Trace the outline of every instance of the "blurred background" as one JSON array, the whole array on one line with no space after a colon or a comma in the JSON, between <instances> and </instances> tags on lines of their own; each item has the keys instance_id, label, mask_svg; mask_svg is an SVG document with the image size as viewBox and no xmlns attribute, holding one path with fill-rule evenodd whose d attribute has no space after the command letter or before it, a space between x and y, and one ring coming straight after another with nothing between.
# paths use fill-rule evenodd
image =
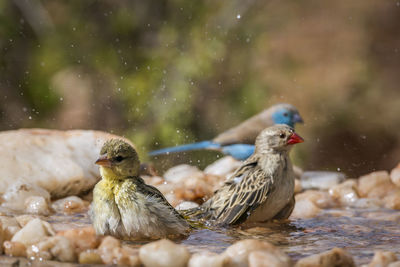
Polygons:
<instances>
[{"instance_id":1,"label":"blurred background","mask_svg":"<svg viewBox=\"0 0 400 267\"><path fill-rule=\"evenodd\" d=\"M306 0L302 1L256 0L243 1L123 0L75 1L33 0L0 0L0 130L9 130L24 127L40 127L58 129L98 129L122 135L132 139L137 146L143 160L151 160L146 156L147 150L207 139L276 103L285 102L296 105L306 122L296 129L307 141L294 149L293 158L295 163L308 170L341 170L353 177L375 170L393 168L400 160L400 1L346 0L330 1ZM213 152L191 153L159 158L165 167L178 163L192 163L203 167L221 156Z\"/></svg>"}]
</instances>

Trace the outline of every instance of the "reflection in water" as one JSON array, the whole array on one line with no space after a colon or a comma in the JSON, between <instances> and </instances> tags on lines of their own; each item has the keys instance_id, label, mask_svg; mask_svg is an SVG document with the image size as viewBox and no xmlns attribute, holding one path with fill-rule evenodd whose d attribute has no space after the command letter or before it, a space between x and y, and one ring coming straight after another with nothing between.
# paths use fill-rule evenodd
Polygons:
<instances>
[{"instance_id":1,"label":"reflection in water","mask_svg":"<svg viewBox=\"0 0 400 267\"><path fill-rule=\"evenodd\" d=\"M334 247L346 248L353 257L357 264L369 263L375 250L384 250L399 253L400 241L400 211L377 209L372 210L334 209L323 211L318 217L310 219L299 219L290 221L286 223L269 223L226 229L218 229L210 230L206 229L196 230L186 239L181 241L193 252L203 251L207 250L219 253L239 239L253 238L268 241L279 247L291 256L294 261L303 257L326 251ZM56 231L85 226L90 223L86 214L76 214L71 216L57 215L43 218L51 223ZM146 242L135 242L129 241L128 244L137 247Z\"/></svg>"}]
</instances>

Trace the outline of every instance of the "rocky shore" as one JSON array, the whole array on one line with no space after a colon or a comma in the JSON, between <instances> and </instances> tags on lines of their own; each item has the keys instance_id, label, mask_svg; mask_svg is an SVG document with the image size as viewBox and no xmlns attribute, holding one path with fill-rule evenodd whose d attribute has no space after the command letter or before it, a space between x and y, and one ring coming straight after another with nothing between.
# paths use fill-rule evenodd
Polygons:
<instances>
[{"instance_id":1,"label":"rocky shore","mask_svg":"<svg viewBox=\"0 0 400 267\"><path fill-rule=\"evenodd\" d=\"M323 232L338 231L329 225L299 229L294 222L317 220L322 217L337 218L348 218L352 220L370 219L377 223L382 222L383 231L400 245L400 164L391 171L378 171L355 178L346 178L342 173L330 172L305 172L296 168L296 206L289 220L283 223L287 236L280 237L279 224L244 225L238 228L215 233L216 238L223 235L230 239L217 249L203 240L196 249L196 240L160 240L149 242L122 241L110 236L102 237L96 236L86 214L92 198L90 190L99 178L98 168L93 164L104 141L115 136L100 132L86 131L19 130L0 133L0 154L2 158L0 165L0 231L1 253L0 262L1 266L26 266L32 263L43 262L44 266L64 266L60 264L114 264L128 266L356 266L362 264L366 266L400 266L400 246L392 245L390 239L382 251L383 240L376 247L367 247L374 255L353 255L345 246L327 247L320 253L300 253L301 257L294 257L287 237L294 234L286 228L297 227L293 232L314 238L314 233L320 231L320 240L324 239ZM197 206L210 197L213 193L241 163L229 157L225 157L208 166L204 171L189 165L178 165L168 170L161 176L153 175L143 176L146 182L157 187L172 205L179 209ZM365 235L365 239L373 239L377 233L371 232L361 224L358 228L344 230L355 235ZM385 228L385 222L391 222L390 227ZM310 242L309 246L319 246ZM214 230L208 230L208 236ZM334 245L341 244L335 240Z\"/></svg>"}]
</instances>

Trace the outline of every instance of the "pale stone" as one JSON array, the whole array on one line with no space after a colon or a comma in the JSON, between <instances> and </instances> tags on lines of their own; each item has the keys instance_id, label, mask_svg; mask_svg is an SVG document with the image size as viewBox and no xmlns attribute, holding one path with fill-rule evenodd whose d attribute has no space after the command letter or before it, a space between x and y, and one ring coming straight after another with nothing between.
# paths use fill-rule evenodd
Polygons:
<instances>
[{"instance_id":1,"label":"pale stone","mask_svg":"<svg viewBox=\"0 0 400 267\"><path fill-rule=\"evenodd\" d=\"M194 176L187 179L186 179L180 183L180 185L176 187L174 192L176 196L179 200L198 201L209 198L213 193L213 191L212 184L208 183L205 179L205 177Z\"/></svg>"},{"instance_id":2,"label":"pale stone","mask_svg":"<svg viewBox=\"0 0 400 267\"><path fill-rule=\"evenodd\" d=\"M376 251L371 261L367 266L370 267L379 267L388 266L390 263L398 261L396 256L395 253L388 251Z\"/></svg>"},{"instance_id":3,"label":"pale stone","mask_svg":"<svg viewBox=\"0 0 400 267\"><path fill-rule=\"evenodd\" d=\"M383 206L384 205L383 200L375 198L362 198L358 199L350 205L349 205L350 207L363 209L370 208L379 208Z\"/></svg>"},{"instance_id":4,"label":"pale stone","mask_svg":"<svg viewBox=\"0 0 400 267\"><path fill-rule=\"evenodd\" d=\"M207 166L204 170L204 173L219 176L226 176L236 170L236 169L242 165L242 162L237 160L230 156L226 156L222 158L217 160L211 164Z\"/></svg>"},{"instance_id":5,"label":"pale stone","mask_svg":"<svg viewBox=\"0 0 400 267\"><path fill-rule=\"evenodd\" d=\"M126 265L133 266L140 266L141 263L139 258L139 254L138 250L127 246L121 246L120 240L110 236L106 236L102 241L98 248L96 253L100 255L103 263L108 264ZM95 258L95 255L87 255L83 254L82 256L89 258ZM90 260L86 259L84 260Z\"/></svg>"},{"instance_id":6,"label":"pale stone","mask_svg":"<svg viewBox=\"0 0 400 267\"><path fill-rule=\"evenodd\" d=\"M37 218L32 220L27 224L12 237L11 241L15 242L19 242L23 244L28 247L28 246L38 242L49 236L53 234L47 225L41 220Z\"/></svg>"},{"instance_id":7,"label":"pale stone","mask_svg":"<svg viewBox=\"0 0 400 267\"><path fill-rule=\"evenodd\" d=\"M54 210L59 213L69 214L73 213L77 213L87 211L90 203L87 201L85 201L80 198L76 196L71 196L64 198L53 202L51 206L53 210Z\"/></svg>"},{"instance_id":8,"label":"pale stone","mask_svg":"<svg viewBox=\"0 0 400 267\"><path fill-rule=\"evenodd\" d=\"M359 196L357 190L357 181L353 179L351 179L344 182L334 186L333 187L329 189L329 194L337 201L342 205L347 206L351 205L359 199Z\"/></svg>"},{"instance_id":9,"label":"pale stone","mask_svg":"<svg viewBox=\"0 0 400 267\"><path fill-rule=\"evenodd\" d=\"M139 256L141 261L144 266L153 267L182 267L186 266L190 258L190 254L188 250L185 246L176 244L168 239L163 239L158 241L152 242L142 246L139 251Z\"/></svg>"},{"instance_id":10,"label":"pale stone","mask_svg":"<svg viewBox=\"0 0 400 267\"><path fill-rule=\"evenodd\" d=\"M325 191L307 190L295 196L296 201L307 200L308 200L314 203L317 207L325 209L330 207L335 206L334 200L332 198L329 194L329 193Z\"/></svg>"},{"instance_id":11,"label":"pale stone","mask_svg":"<svg viewBox=\"0 0 400 267\"><path fill-rule=\"evenodd\" d=\"M189 201L185 201L181 203L174 208L177 210L185 210L194 208L199 207L199 204L198 204L194 202Z\"/></svg>"},{"instance_id":12,"label":"pale stone","mask_svg":"<svg viewBox=\"0 0 400 267\"><path fill-rule=\"evenodd\" d=\"M186 181L184 180L195 178L195 177L202 178L204 177L204 173L197 168L197 167L185 164L181 164L173 167L168 170L164 173L164 179L169 182L176 183L180 183Z\"/></svg>"},{"instance_id":13,"label":"pale stone","mask_svg":"<svg viewBox=\"0 0 400 267\"><path fill-rule=\"evenodd\" d=\"M384 197L383 201L386 208L400 210L400 189L399 189L389 193L388 195Z\"/></svg>"},{"instance_id":14,"label":"pale stone","mask_svg":"<svg viewBox=\"0 0 400 267\"><path fill-rule=\"evenodd\" d=\"M97 250L88 250L84 251L79 254L79 258L78 260L80 264L101 264L103 263L102 259Z\"/></svg>"},{"instance_id":15,"label":"pale stone","mask_svg":"<svg viewBox=\"0 0 400 267\"><path fill-rule=\"evenodd\" d=\"M102 132L78 130L70 131L63 131L39 129L23 129L19 130L0 132L0 158L2 158L0 172L0 193L5 193L10 186L15 183L36 185L48 191L52 197L57 198L64 197L70 195L77 195L92 188L100 177L98 167L94 163L98 157L101 147L106 140L112 138L121 138L116 136Z\"/></svg>"},{"instance_id":16,"label":"pale stone","mask_svg":"<svg viewBox=\"0 0 400 267\"><path fill-rule=\"evenodd\" d=\"M329 267L334 266L347 267L351 267L355 266L353 259L348 252L341 248L334 248L331 250L318 254L313 255L300 259L295 265L295 267L312 267L316 266L321 267Z\"/></svg>"},{"instance_id":17,"label":"pale stone","mask_svg":"<svg viewBox=\"0 0 400 267\"><path fill-rule=\"evenodd\" d=\"M57 233L57 235L63 236L67 238L74 245L76 253L78 254L85 250L92 249L96 248L99 245L100 241L100 237L97 236L93 227L89 226L90 227L71 229Z\"/></svg>"},{"instance_id":18,"label":"pale stone","mask_svg":"<svg viewBox=\"0 0 400 267\"><path fill-rule=\"evenodd\" d=\"M343 173L338 172L318 171L307 171L302 174L300 181L303 189L314 189L327 190L335 185L336 185L344 181L346 177Z\"/></svg>"},{"instance_id":19,"label":"pale stone","mask_svg":"<svg viewBox=\"0 0 400 267\"><path fill-rule=\"evenodd\" d=\"M98 246L98 251L102 259L105 264L112 264L113 262L113 252L114 248L118 248L121 247L121 244L119 240L111 236L106 236L102 241L99 247Z\"/></svg>"},{"instance_id":20,"label":"pale stone","mask_svg":"<svg viewBox=\"0 0 400 267\"><path fill-rule=\"evenodd\" d=\"M296 194L300 193L303 189L301 185L301 183L299 179L295 179L295 183L294 192Z\"/></svg>"},{"instance_id":21,"label":"pale stone","mask_svg":"<svg viewBox=\"0 0 400 267\"><path fill-rule=\"evenodd\" d=\"M1 187L5 185L0 185L0 191L2 190L6 190L2 197L4 201L2 204L3 207L14 210L19 211L26 211L27 206L29 206L28 200L32 197L42 197L48 204L50 201L50 194L44 189L34 184L16 179L14 182L15 183L7 182L12 184L4 189ZM13 166L8 166L4 168L10 168ZM0 169L0 175L1 175L1 167ZM0 182L2 177L0 176ZM34 207L30 209L34 210Z\"/></svg>"},{"instance_id":22,"label":"pale stone","mask_svg":"<svg viewBox=\"0 0 400 267\"><path fill-rule=\"evenodd\" d=\"M5 232L3 227L1 223L0 224L0 256L3 252L3 247L2 245L5 240Z\"/></svg>"},{"instance_id":23,"label":"pale stone","mask_svg":"<svg viewBox=\"0 0 400 267\"><path fill-rule=\"evenodd\" d=\"M322 210L313 203L313 202L308 199L302 199L298 201L296 200L295 206L292 213L291 212L290 218L304 218L302 219L316 217L321 211Z\"/></svg>"},{"instance_id":24,"label":"pale stone","mask_svg":"<svg viewBox=\"0 0 400 267\"><path fill-rule=\"evenodd\" d=\"M0 217L0 221L2 225L2 228L4 232L4 240L11 240L11 239L21 228L18 222L15 217L1 216Z\"/></svg>"},{"instance_id":25,"label":"pale stone","mask_svg":"<svg viewBox=\"0 0 400 267\"><path fill-rule=\"evenodd\" d=\"M24 244L17 242L5 241L3 244L4 250L4 254L8 256L15 257L26 257L26 248Z\"/></svg>"},{"instance_id":26,"label":"pale stone","mask_svg":"<svg viewBox=\"0 0 400 267\"><path fill-rule=\"evenodd\" d=\"M365 197L374 198L374 197L381 198L386 196L391 190L395 189L394 185L391 181L390 177L387 171L377 171L361 177L359 178L358 187L358 192L361 197Z\"/></svg>"},{"instance_id":27,"label":"pale stone","mask_svg":"<svg viewBox=\"0 0 400 267\"><path fill-rule=\"evenodd\" d=\"M32 197L28 197L25 201L25 210L27 213L41 215L48 215L51 213L50 212L47 200L41 196L30 196Z\"/></svg>"},{"instance_id":28,"label":"pale stone","mask_svg":"<svg viewBox=\"0 0 400 267\"><path fill-rule=\"evenodd\" d=\"M393 262L386 266L389 267L400 267L400 261L395 261L397 262Z\"/></svg>"},{"instance_id":29,"label":"pale stone","mask_svg":"<svg viewBox=\"0 0 400 267\"><path fill-rule=\"evenodd\" d=\"M31 220L38 218L39 217L34 215L28 214L24 214L22 215L16 216L15 218L17 221L19 225L19 226L23 227L28 224ZM44 220L43 223L45 223Z\"/></svg>"},{"instance_id":30,"label":"pale stone","mask_svg":"<svg viewBox=\"0 0 400 267\"><path fill-rule=\"evenodd\" d=\"M114 248L113 253L113 263L118 265L129 266L141 266L141 263L138 250L127 246L121 246L123 247Z\"/></svg>"},{"instance_id":31,"label":"pale stone","mask_svg":"<svg viewBox=\"0 0 400 267\"><path fill-rule=\"evenodd\" d=\"M201 253L196 253L192 255L189 261L188 266L189 267L201 267L205 266L210 267L223 267L224 265L224 257L221 255L215 253L207 252L203 252Z\"/></svg>"},{"instance_id":32,"label":"pale stone","mask_svg":"<svg viewBox=\"0 0 400 267\"><path fill-rule=\"evenodd\" d=\"M63 262L72 262L76 261L76 255L74 251L74 247L68 239L62 236L51 236L53 237L48 237L41 241L35 244L30 245L27 249L27 257L31 259L35 259L46 260L54 259Z\"/></svg>"},{"instance_id":33,"label":"pale stone","mask_svg":"<svg viewBox=\"0 0 400 267\"><path fill-rule=\"evenodd\" d=\"M275 259L273 260L282 264L278 266L292 266L291 259L283 252L269 242L251 239L246 239L237 242L226 249L223 254L225 258L225 262L226 266L235 267L244 267L249 266L249 255L254 252L259 251L270 254ZM256 261L257 255L253 256L252 262Z\"/></svg>"},{"instance_id":34,"label":"pale stone","mask_svg":"<svg viewBox=\"0 0 400 267\"><path fill-rule=\"evenodd\" d=\"M398 187L400 187L400 166L398 166L392 170L390 174L391 181Z\"/></svg>"},{"instance_id":35,"label":"pale stone","mask_svg":"<svg viewBox=\"0 0 400 267\"><path fill-rule=\"evenodd\" d=\"M289 261L285 260L283 261L273 253L272 253L268 251L264 251L258 250L260 251L255 251L250 253L248 257L249 265L249 267L291 267L292 263Z\"/></svg>"}]
</instances>

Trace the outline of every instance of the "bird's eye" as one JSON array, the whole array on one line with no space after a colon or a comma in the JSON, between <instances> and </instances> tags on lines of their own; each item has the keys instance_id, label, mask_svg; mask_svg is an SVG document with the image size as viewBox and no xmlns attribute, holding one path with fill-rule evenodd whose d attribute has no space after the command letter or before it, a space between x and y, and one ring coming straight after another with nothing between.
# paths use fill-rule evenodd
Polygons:
<instances>
[{"instance_id":1,"label":"bird's eye","mask_svg":"<svg viewBox=\"0 0 400 267\"><path fill-rule=\"evenodd\" d=\"M286 135L283 133L281 133L279 137L281 138L285 138Z\"/></svg>"},{"instance_id":2,"label":"bird's eye","mask_svg":"<svg viewBox=\"0 0 400 267\"><path fill-rule=\"evenodd\" d=\"M121 162L123 159L123 157L122 156L119 156L115 157L115 159L117 162Z\"/></svg>"},{"instance_id":3,"label":"bird's eye","mask_svg":"<svg viewBox=\"0 0 400 267\"><path fill-rule=\"evenodd\" d=\"M283 115L283 116L287 117L288 115L288 113L286 111Z\"/></svg>"}]
</instances>

